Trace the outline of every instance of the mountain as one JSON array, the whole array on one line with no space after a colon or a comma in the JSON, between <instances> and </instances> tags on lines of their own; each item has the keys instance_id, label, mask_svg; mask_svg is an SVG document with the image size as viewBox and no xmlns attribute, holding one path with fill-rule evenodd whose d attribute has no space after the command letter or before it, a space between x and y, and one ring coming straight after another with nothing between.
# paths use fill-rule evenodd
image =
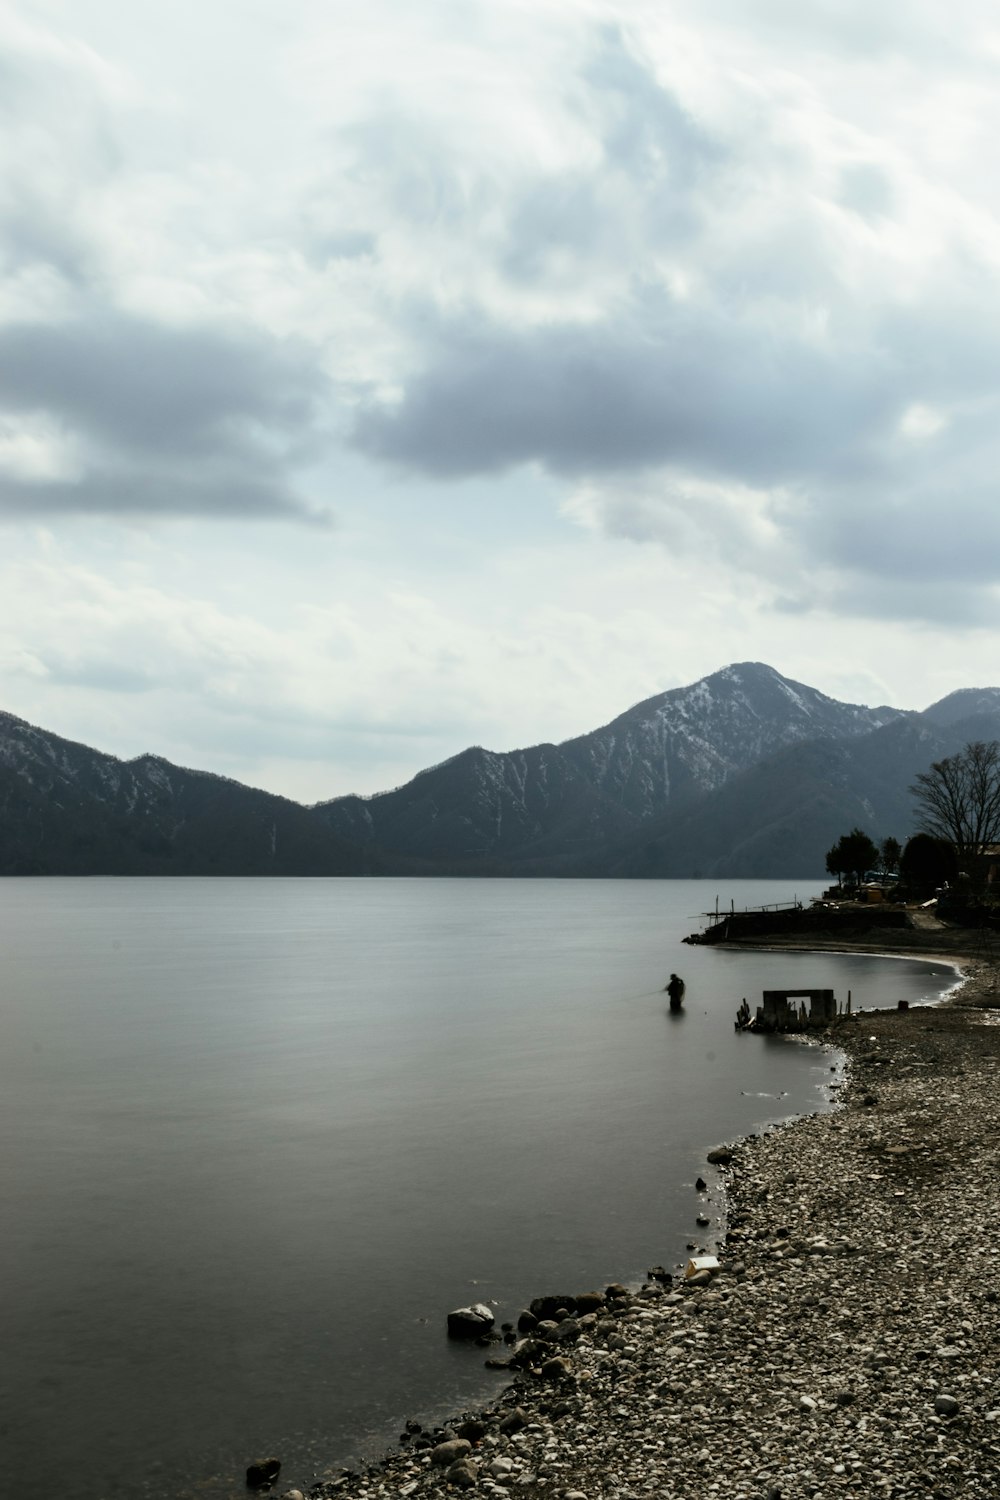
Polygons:
<instances>
[{"instance_id":1,"label":"mountain","mask_svg":"<svg viewBox=\"0 0 1000 1500\"><path fill-rule=\"evenodd\" d=\"M977 693L974 716L937 722L925 712L901 715L867 734L846 739L815 739L779 752L731 780L715 794L677 815L650 821L641 840L623 845L604 873L621 876L760 878L764 877L811 878L822 874L823 856L843 832L860 825L878 842L891 835L903 842L917 829L916 807L909 790L919 772L975 739L1000 739L1000 690L988 690L992 697Z\"/></svg>"},{"instance_id":2,"label":"mountain","mask_svg":"<svg viewBox=\"0 0 1000 1500\"><path fill-rule=\"evenodd\" d=\"M0 712L0 874L359 874L380 868L371 854L344 842L305 808L289 800L249 788L226 778L180 768L152 754L126 762L38 729L9 714Z\"/></svg>"},{"instance_id":3,"label":"mountain","mask_svg":"<svg viewBox=\"0 0 1000 1500\"><path fill-rule=\"evenodd\" d=\"M923 718L929 722L944 727L965 723L982 718L989 720L1000 710L1000 689L994 688L979 689L959 689L923 710Z\"/></svg>"},{"instance_id":4,"label":"mountain","mask_svg":"<svg viewBox=\"0 0 1000 1500\"><path fill-rule=\"evenodd\" d=\"M1000 688L960 690L919 713L841 703L760 663L740 663L635 705L603 727L571 740L500 753L473 746L394 790L366 797L344 796L309 808L218 776L178 767L152 754L125 761L48 733L0 712L0 874L406 874L822 878L825 852L847 829L859 824L874 838L910 836L916 821L909 788L916 774L973 739L1000 739Z\"/></svg>"},{"instance_id":5,"label":"mountain","mask_svg":"<svg viewBox=\"0 0 1000 1500\"><path fill-rule=\"evenodd\" d=\"M499 754L476 747L418 775L404 787L366 798L342 796L316 809L341 837L420 861L429 859L455 873L605 873L607 859L669 811L673 815L718 792L734 777L788 747L818 739L848 739L865 735L902 716L898 710L842 704L757 662L730 666L691 686L665 692L636 705L600 729L563 743Z\"/></svg>"}]
</instances>

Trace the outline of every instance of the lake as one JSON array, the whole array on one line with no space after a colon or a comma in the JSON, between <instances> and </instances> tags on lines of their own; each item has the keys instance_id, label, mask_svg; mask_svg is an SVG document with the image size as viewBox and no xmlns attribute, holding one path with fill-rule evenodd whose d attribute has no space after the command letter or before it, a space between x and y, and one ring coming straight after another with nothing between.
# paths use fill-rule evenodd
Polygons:
<instances>
[{"instance_id":1,"label":"lake","mask_svg":"<svg viewBox=\"0 0 1000 1500\"><path fill-rule=\"evenodd\" d=\"M7 879L0 884L0 1085L4 1453L8 1485L77 1500L216 1500L241 1495L248 1461L272 1452L283 1460L281 1488L363 1460L394 1440L407 1416L427 1422L491 1398L503 1379L483 1368L484 1352L446 1340L446 1312L476 1299L495 1303L498 1324L541 1292L586 1290L684 1261L688 1242L704 1243L694 1182L712 1145L825 1104L837 1055L790 1041L734 1034L735 1007L768 986L828 986L868 1008L936 997L954 978L946 965L851 956L723 952L680 944L708 909L810 897L820 883L435 880ZM670 1017L662 987L673 969L688 982L684 1014Z\"/></svg>"}]
</instances>

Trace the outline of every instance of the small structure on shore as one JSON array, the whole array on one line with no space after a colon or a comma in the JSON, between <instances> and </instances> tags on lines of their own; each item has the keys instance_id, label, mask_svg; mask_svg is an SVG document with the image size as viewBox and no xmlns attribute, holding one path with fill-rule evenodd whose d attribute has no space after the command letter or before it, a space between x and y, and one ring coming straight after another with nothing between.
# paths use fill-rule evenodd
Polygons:
<instances>
[{"instance_id":1,"label":"small structure on shore","mask_svg":"<svg viewBox=\"0 0 1000 1500\"><path fill-rule=\"evenodd\" d=\"M752 1018L747 1000L743 1000L737 1012L735 1029L772 1033L797 1032L826 1029L852 1013L851 994L849 990L846 1006L839 1006L833 989L806 989L764 990L761 1004Z\"/></svg>"}]
</instances>

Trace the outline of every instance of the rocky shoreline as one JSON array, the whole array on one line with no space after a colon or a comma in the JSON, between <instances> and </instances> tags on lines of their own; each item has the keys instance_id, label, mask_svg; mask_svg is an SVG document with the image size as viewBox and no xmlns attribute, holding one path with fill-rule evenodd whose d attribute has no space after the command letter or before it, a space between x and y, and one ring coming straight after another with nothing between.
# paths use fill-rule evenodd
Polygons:
<instances>
[{"instance_id":1,"label":"rocky shoreline","mask_svg":"<svg viewBox=\"0 0 1000 1500\"><path fill-rule=\"evenodd\" d=\"M840 1495L945 1500L1000 1491L1000 1025L1000 969L991 956L966 964L967 981L943 1006L861 1014L830 1037L846 1056L837 1112L811 1116L730 1146L732 1161L703 1171L725 1187L728 1215L718 1271L698 1285L657 1276L641 1288L580 1289L533 1304L536 1325L512 1333L493 1355L514 1358L513 1383L490 1408L428 1433L412 1422L397 1451L362 1474L344 1473L311 1487L310 1496L365 1500L473 1491L497 1500L715 1500L827 1500ZM948 931L890 948L947 958L977 952L976 936Z\"/></svg>"}]
</instances>

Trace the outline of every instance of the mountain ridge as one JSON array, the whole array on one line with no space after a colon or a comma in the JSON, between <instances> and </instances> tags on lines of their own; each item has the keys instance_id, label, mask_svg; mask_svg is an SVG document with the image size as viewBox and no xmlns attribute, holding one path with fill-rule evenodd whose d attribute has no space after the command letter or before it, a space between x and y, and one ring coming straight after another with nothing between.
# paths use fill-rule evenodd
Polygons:
<instances>
[{"instance_id":1,"label":"mountain ridge","mask_svg":"<svg viewBox=\"0 0 1000 1500\"><path fill-rule=\"evenodd\" d=\"M356 798L342 797L317 805L325 819L346 839L369 841L412 855L429 849L452 860L512 857L516 845L522 858L556 854L555 842L564 861L586 828L590 844L615 842L671 807L678 809L718 789L730 778L779 749L819 735L841 737L865 733L900 715L902 711L843 704L760 663L733 664L691 685L652 695L588 734L507 753L472 747L394 791L365 799L363 809Z\"/></svg>"},{"instance_id":2,"label":"mountain ridge","mask_svg":"<svg viewBox=\"0 0 1000 1500\"><path fill-rule=\"evenodd\" d=\"M854 823L878 837L905 837L915 823L907 792L915 774L971 738L1000 738L1000 688L959 689L921 712L840 702L761 663L742 662L643 700L589 733L503 752L472 745L419 772L401 787L368 795L348 794L307 806L211 772L177 766L151 751L126 761L48 732L0 710L0 874L420 874L651 877L822 876L825 850Z\"/></svg>"}]
</instances>

